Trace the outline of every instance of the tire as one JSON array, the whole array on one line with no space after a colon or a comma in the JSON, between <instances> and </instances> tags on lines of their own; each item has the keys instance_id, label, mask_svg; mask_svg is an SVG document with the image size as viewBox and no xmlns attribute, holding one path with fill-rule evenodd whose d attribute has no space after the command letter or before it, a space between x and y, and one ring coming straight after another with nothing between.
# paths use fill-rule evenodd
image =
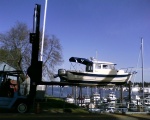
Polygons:
<instances>
[{"instance_id":1,"label":"tire","mask_svg":"<svg viewBox=\"0 0 150 120\"><path fill-rule=\"evenodd\" d=\"M26 103L22 102L22 103L17 104L16 111L19 113L26 113L28 110L28 105Z\"/></svg>"}]
</instances>

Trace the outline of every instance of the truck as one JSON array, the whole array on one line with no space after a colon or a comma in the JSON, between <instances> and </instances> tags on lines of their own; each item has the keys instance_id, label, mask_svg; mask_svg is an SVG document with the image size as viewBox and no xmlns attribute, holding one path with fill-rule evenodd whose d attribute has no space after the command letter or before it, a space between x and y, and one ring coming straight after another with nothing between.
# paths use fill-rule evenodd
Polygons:
<instances>
[{"instance_id":1,"label":"truck","mask_svg":"<svg viewBox=\"0 0 150 120\"><path fill-rule=\"evenodd\" d=\"M1 72L0 70L0 108L9 109L16 109L14 110L20 113L24 113L28 111L32 107L35 100L36 94L37 85L46 85L47 83L42 82L42 66L43 62L38 60L39 56L39 51L40 45L39 47L40 39L40 15L41 5L37 4L36 4L34 9L33 26L33 31L34 32L30 33L30 38L29 42L33 45L32 46L31 63L26 72L28 73L26 73L30 79L30 81L28 82L30 86L23 87L24 84L21 83L21 81L23 81L21 76L24 75L26 75L21 71L17 70L9 71L5 71L4 68ZM28 88L25 90L21 90L25 88Z\"/></svg>"},{"instance_id":2,"label":"truck","mask_svg":"<svg viewBox=\"0 0 150 120\"><path fill-rule=\"evenodd\" d=\"M22 88L22 86L20 82L21 80L21 75L24 73L21 71L0 71L0 108L3 109L14 109L16 112L23 113L27 112L29 109L29 107L30 103L28 99L28 95L25 94L22 89L23 89L26 87Z\"/></svg>"}]
</instances>

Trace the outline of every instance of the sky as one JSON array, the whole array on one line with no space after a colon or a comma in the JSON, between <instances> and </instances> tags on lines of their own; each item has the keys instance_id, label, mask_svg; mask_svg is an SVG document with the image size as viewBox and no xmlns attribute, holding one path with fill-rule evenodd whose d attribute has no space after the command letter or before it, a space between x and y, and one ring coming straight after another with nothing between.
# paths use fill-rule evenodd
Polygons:
<instances>
[{"instance_id":1,"label":"sky","mask_svg":"<svg viewBox=\"0 0 150 120\"><path fill-rule=\"evenodd\" d=\"M124 68L133 67L138 70L136 75L135 82L142 82L141 77L141 59L139 59L140 48L141 44L141 38L143 38L143 50L144 72L144 81L150 82L150 61L150 54L149 56L150 46L150 0L48 0L47 8L46 21L45 33L49 35L55 35L59 39L63 49L62 48L64 62L62 66L58 67L68 69L70 68L69 57L80 57L84 58L97 57L98 60L113 62L117 64L117 69ZM43 27L43 18L44 14L45 0L0 0L0 33L4 33L14 26L17 21L26 23L31 29L33 25L33 12L36 3L41 5L41 18L40 26Z\"/></svg>"}]
</instances>

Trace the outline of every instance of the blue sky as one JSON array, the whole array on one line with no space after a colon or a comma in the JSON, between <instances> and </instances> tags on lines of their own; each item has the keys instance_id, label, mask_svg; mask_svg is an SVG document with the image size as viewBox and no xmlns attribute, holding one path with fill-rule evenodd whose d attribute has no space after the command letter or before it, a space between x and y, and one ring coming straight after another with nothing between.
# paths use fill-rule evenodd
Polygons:
<instances>
[{"instance_id":1,"label":"blue sky","mask_svg":"<svg viewBox=\"0 0 150 120\"><path fill-rule=\"evenodd\" d=\"M99 60L108 61L116 63L118 68L136 67L140 50L141 38L143 36L144 44L144 81L150 82L149 78L150 76L150 57L149 53L150 49L149 44L150 46L150 0L48 0L47 12L46 25L46 34L53 35L60 39L61 44L63 48L63 53L64 63L61 67L68 69L70 66L68 59L73 56L78 57L82 57L86 58L95 57L97 52L97 56ZM0 24L0 33L8 31L18 21L26 23L32 29L33 11L35 4L40 4L42 8L41 9L41 27L43 24L43 16L44 10L45 0L0 0L0 17L1 15ZM135 81L141 81L141 73L139 70ZM139 67L141 67L141 63L139 61Z\"/></svg>"}]
</instances>

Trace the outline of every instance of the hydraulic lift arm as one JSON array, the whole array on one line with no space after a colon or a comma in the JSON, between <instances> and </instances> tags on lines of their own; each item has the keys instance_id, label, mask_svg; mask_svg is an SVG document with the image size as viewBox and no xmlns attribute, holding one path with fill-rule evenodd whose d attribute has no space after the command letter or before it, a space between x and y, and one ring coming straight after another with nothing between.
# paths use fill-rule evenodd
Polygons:
<instances>
[{"instance_id":1,"label":"hydraulic lift arm","mask_svg":"<svg viewBox=\"0 0 150 120\"><path fill-rule=\"evenodd\" d=\"M27 71L27 73L30 78L30 86L29 99L31 103L35 97L36 93L36 88L38 84L42 79L42 61L37 60L39 59L39 51L40 35L40 12L41 6L37 4L36 5L34 9L33 29L33 33L30 33L30 42L32 45L32 49L31 64Z\"/></svg>"}]
</instances>

